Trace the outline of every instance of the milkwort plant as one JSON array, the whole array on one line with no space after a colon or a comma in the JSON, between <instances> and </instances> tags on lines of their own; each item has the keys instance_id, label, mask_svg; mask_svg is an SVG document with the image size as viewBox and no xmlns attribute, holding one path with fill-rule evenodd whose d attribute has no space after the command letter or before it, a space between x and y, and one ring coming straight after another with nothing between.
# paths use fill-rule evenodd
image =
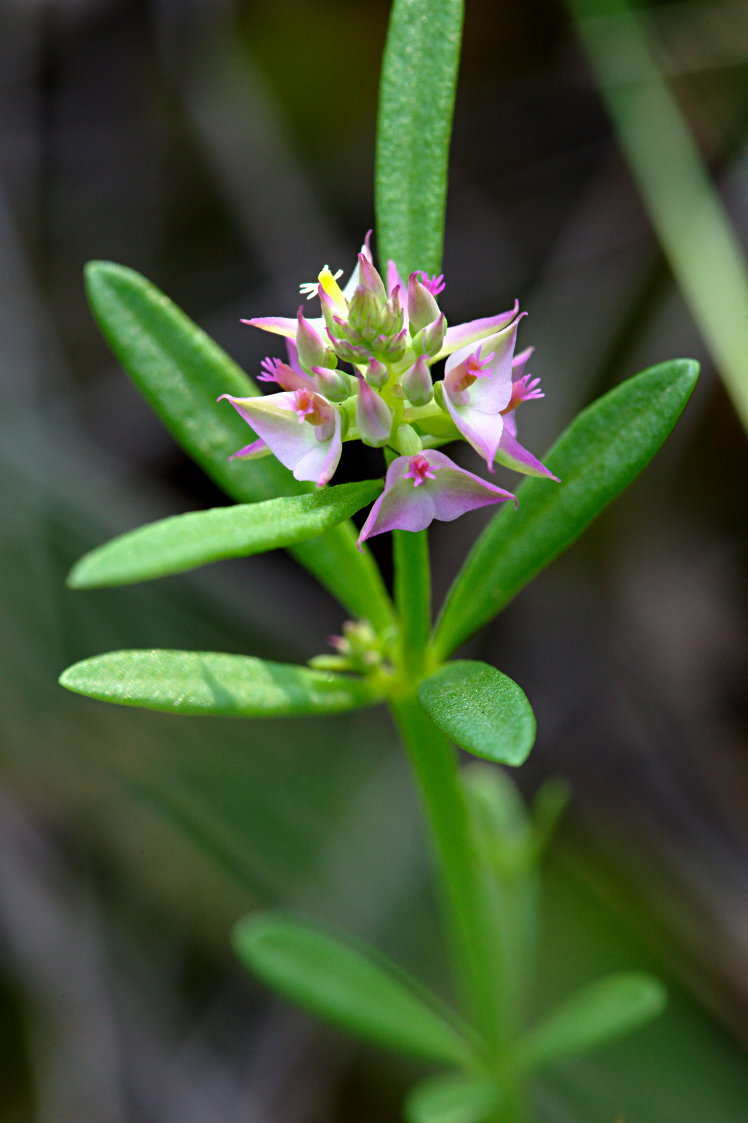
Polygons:
<instances>
[{"instance_id":1,"label":"milkwort plant","mask_svg":"<svg viewBox=\"0 0 748 1123\"><path fill-rule=\"evenodd\" d=\"M696 382L697 364L681 359L653 367L619 386L579 414L542 463L518 441L517 409L542 396L539 381L526 371L532 348L517 349L520 308L454 326L447 323L441 262L447 163L462 20L459 0L395 0L383 65L377 140L376 225L380 270L367 235L347 283L326 266L301 292L320 301L316 318L303 300L295 316L254 318L249 323L285 339L285 354L269 356L253 382L160 292L134 271L104 262L89 265L86 282L93 311L116 356L180 443L236 504L162 520L114 540L81 559L69 578L73 588L112 586L176 573L215 560L285 547L335 595L349 616L332 648L303 667L230 654L160 650L112 652L78 662L61 675L64 687L93 698L168 712L252 717L329 714L384 702L391 709L411 765L429 827L458 1004L453 1010L371 950L281 912L256 913L238 925L233 938L238 956L260 979L290 999L352 1033L437 1064L442 1070L413 1087L404 1107L409 1123L517 1123L528 1118L528 1090L537 1071L619 1036L658 1014L665 1001L659 981L638 972L617 973L589 985L533 1023L527 1018L539 860L563 802L559 788L544 788L526 813L499 765L518 766L528 757L536 734L533 711L519 686L487 663L452 658L453 652L575 539L647 464L672 429ZM432 625L427 529L433 520L452 521L473 508L499 508L471 549ZM353 439L383 449L383 479L331 484L344 444ZM395 574L391 596L366 544L369 537L391 534ZM460 467L440 448L453 440L465 441L485 466L481 475ZM497 462L528 477L514 495L487 478ZM455 745L490 764L459 766ZM348 519L370 506L358 536Z\"/></svg>"}]
</instances>

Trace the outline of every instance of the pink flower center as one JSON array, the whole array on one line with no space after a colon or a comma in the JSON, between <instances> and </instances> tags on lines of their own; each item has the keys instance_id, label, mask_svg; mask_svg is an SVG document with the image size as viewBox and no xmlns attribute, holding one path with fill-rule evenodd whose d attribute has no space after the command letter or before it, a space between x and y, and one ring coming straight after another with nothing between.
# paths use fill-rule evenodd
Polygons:
<instances>
[{"instance_id":1,"label":"pink flower center","mask_svg":"<svg viewBox=\"0 0 748 1123\"><path fill-rule=\"evenodd\" d=\"M420 282L433 296L437 296L446 288L445 284L443 274L437 275L431 277L423 271L419 271L417 275Z\"/></svg>"},{"instance_id":2,"label":"pink flower center","mask_svg":"<svg viewBox=\"0 0 748 1123\"><path fill-rule=\"evenodd\" d=\"M435 470L424 455L419 453L409 458L409 469L405 474L404 478L411 478L415 488L428 480L435 480Z\"/></svg>"},{"instance_id":3,"label":"pink flower center","mask_svg":"<svg viewBox=\"0 0 748 1123\"><path fill-rule=\"evenodd\" d=\"M477 379L487 375L490 364L490 356L485 359L481 359L481 347L477 351L470 355L457 367L453 369L448 377L449 389L454 393L462 393L468 390Z\"/></svg>"},{"instance_id":4,"label":"pink flower center","mask_svg":"<svg viewBox=\"0 0 748 1123\"><path fill-rule=\"evenodd\" d=\"M291 408L297 415L300 423L306 421L315 426L321 426L329 420L329 408L324 400L307 388L302 388L295 391Z\"/></svg>"},{"instance_id":5,"label":"pink flower center","mask_svg":"<svg viewBox=\"0 0 748 1123\"><path fill-rule=\"evenodd\" d=\"M512 383L512 391L510 400L506 408L500 412L504 414L511 412L519 406L522 402L542 398L545 396L543 392L540 388L540 378L533 378L528 373Z\"/></svg>"}]
</instances>

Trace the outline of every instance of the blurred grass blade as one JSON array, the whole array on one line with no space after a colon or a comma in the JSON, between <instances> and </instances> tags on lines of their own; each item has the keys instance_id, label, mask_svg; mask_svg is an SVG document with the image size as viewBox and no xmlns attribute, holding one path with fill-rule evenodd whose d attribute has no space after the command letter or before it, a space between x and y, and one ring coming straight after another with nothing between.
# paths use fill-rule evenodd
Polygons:
<instances>
[{"instance_id":1,"label":"blurred grass blade","mask_svg":"<svg viewBox=\"0 0 748 1123\"><path fill-rule=\"evenodd\" d=\"M459 1074L449 1074L428 1078L415 1085L408 1094L405 1106L405 1123L481 1123L485 1120L495 1119L500 1103L500 1092L497 1086L484 1078Z\"/></svg>"},{"instance_id":2,"label":"blurred grass blade","mask_svg":"<svg viewBox=\"0 0 748 1123\"><path fill-rule=\"evenodd\" d=\"M522 1050L523 1059L530 1067L541 1067L597 1048L631 1032L658 1016L666 1006L666 992L659 980L647 974L638 972L621 972L597 981L579 990L549 1015L527 1040Z\"/></svg>"},{"instance_id":3,"label":"blurred grass blade","mask_svg":"<svg viewBox=\"0 0 748 1123\"><path fill-rule=\"evenodd\" d=\"M448 663L420 683L417 693L420 703L435 725L462 748L481 758L508 765L517 766L525 762L534 742L536 727L533 711L521 688L508 677L490 665L481 662L461 660Z\"/></svg>"},{"instance_id":4,"label":"blurred grass blade","mask_svg":"<svg viewBox=\"0 0 748 1123\"><path fill-rule=\"evenodd\" d=\"M87 290L93 313L112 350L152 408L182 447L229 496L244 503L312 490L300 484L272 456L248 463L229 461L228 456L247 443L250 430L234 410L215 401L223 392L239 397L257 394L256 386L226 354L154 286L134 270L104 262L92 262L86 269ZM304 565L356 616L367 618L379 629L391 622L391 606L377 568L370 555L356 550L354 528L345 522L327 531L319 539L292 547L293 556Z\"/></svg>"},{"instance_id":5,"label":"blurred grass blade","mask_svg":"<svg viewBox=\"0 0 748 1123\"><path fill-rule=\"evenodd\" d=\"M116 538L83 557L73 568L67 583L74 588L90 588L132 583L177 573L225 558L251 555L297 543L313 537L348 518L363 506L374 500L382 489L382 481L361 481L322 489L311 494L267 500L259 503L217 508L163 519Z\"/></svg>"},{"instance_id":6,"label":"blurred grass blade","mask_svg":"<svg viewBox=\"0 0 748 1123\"><path fill-rule=\"evenodd\" d=\"M392 257L404 278L417 268L434 274L441 270L449 149L461 39L463 12L462 0L393 0L382 70L377 131L375 192L377 241L380 262Z\"/></svg>"},{"instance_id":7,"label":"blurred grass blade","mask_svg":"<svg viewBox=\"0 0 748 1123\"><path fill-rule=\"evenodd\" d=\"M674 360L649 369L628 380L589 406L570 425L543 461L562 480L561 484L529 478L518 491L519 511L505 510L494 517L477 541L450 591L434 636L436 649L442 659L502 609L535 575L566 549L624 488L644 469L671 431L691 395L698 376L698 364L690 360Z\"/></svg>"},{"instance_id":8,"label":"blurred grass blade","mask_svg":"<svg viewBox=\"0 0 748 1123\"><path fill-rule=\"evenodd\" d=\"M241 921L234 931L234 946L242 962L268 986L317 1016L347 1031L398 1051L441 1062L462 1063L466 1060L467 1046L457 1030L428 1004L421 988L375 952L350 946L308 925L281 914L266 913Z\"/></svg>"},{"instance_id":9,"label":"blurred grass blade","mask_svg":"<svg viewBox=\"0 0 748 1123\"><path fill-rule=\"evenodd\" d=\"M221 653L157 650L114 651L87 659L70 666L60 677L60 684L73 692L104 701L173 713L254 717L271 717L342 712L377 702L378 694L366 680L289 664L276 663L252 657Z\"/></svg>"},{"instance_id":10,"label":"blurred grass blade","mask_svg":"<svg viewBox=\"0 0 748 1123\"><path fill-rule=\"evenodd\" d=\"M655 46L643 20L638 18L626 0L568 0L581 38L585 45L620 142L670 266L724 380L743 425L748 429L748 270L739 237L714 186L694 140L656 60Z\"/></svg>"}]
</instances>

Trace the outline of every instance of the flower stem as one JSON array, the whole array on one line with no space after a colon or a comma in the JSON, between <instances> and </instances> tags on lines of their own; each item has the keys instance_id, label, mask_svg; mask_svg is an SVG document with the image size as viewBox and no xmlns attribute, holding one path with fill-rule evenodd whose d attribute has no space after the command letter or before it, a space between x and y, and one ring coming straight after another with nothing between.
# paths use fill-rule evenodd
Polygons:
<instances>
[{"instance_id":1,"label":"flower stem","mask_svg":"<svg viewBox=\"0 0 748 1123\"><path fill-rule=\"evenodd\" d=\"M483 1063L502 1082L504 1094L501 1106L501 1123L520 1123L524 1118L521 1084L511 1062L511 1048L516 1028L512 1009L511 950L505 945L520 936L509 916L497 915L492 893L487 890L487 873L478 850L465 792L460 782L457 752L448 738L435 726L420 705L416 693L417 682L430 670L431 591L427 532L394 531L395 601L400 623L399 664L399 686L390 699L390 706L407 752L430 829L450 955L457 985L469 1016L484 1044Z\"/></svg>"},{"instance_id":2,"label":"flower stem","mask_svg":"<svg viewBox=\"0 0 748 1123\"><path fill-rule=\"evenodd\" d=\"M393 534L394 578L394 590L395 602L400 622L400 662L404 678L411 682L417 681L424 672L431 630L431 587L428 536L426 531L415 532L395 530Z\"/></svg>"}]
</instances>

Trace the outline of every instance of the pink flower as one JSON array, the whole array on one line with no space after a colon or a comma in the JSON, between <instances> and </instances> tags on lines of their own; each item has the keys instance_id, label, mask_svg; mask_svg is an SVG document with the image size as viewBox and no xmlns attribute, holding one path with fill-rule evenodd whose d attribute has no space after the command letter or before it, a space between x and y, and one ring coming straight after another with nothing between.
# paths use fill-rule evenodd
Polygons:
<instances>
[{"instance_id":1,"label":"pink flower","mask_svg":"<svg viewBox=\"0 0 748 1123\"><path fill-rule=\"evenodd\" d=\"M301 481L312 481L321 486L329 482L338 464L342 449L341 422L339 410L319 394L305 387L294 390L265 396L242 398L223 395L256 432L261 440L239 451L235 456L248 457L262 452L262 443Z\"/></svg>"},{"instance_id":2,"label":"pink flower","mask_svg":"<svg viewBox=\"0 0 748 1123\"><path fill-rule=\"evenodd\" d=\"M358 538L359 547L369 537L396 529L415 531L423 530L435 519L450 521L470 510L508 500L517 501L512 494L459 467L443 453L430 449L411 456L401 456L393 461L388 468L383 494L374 503Z\"/></svg>"}]
</instances>

